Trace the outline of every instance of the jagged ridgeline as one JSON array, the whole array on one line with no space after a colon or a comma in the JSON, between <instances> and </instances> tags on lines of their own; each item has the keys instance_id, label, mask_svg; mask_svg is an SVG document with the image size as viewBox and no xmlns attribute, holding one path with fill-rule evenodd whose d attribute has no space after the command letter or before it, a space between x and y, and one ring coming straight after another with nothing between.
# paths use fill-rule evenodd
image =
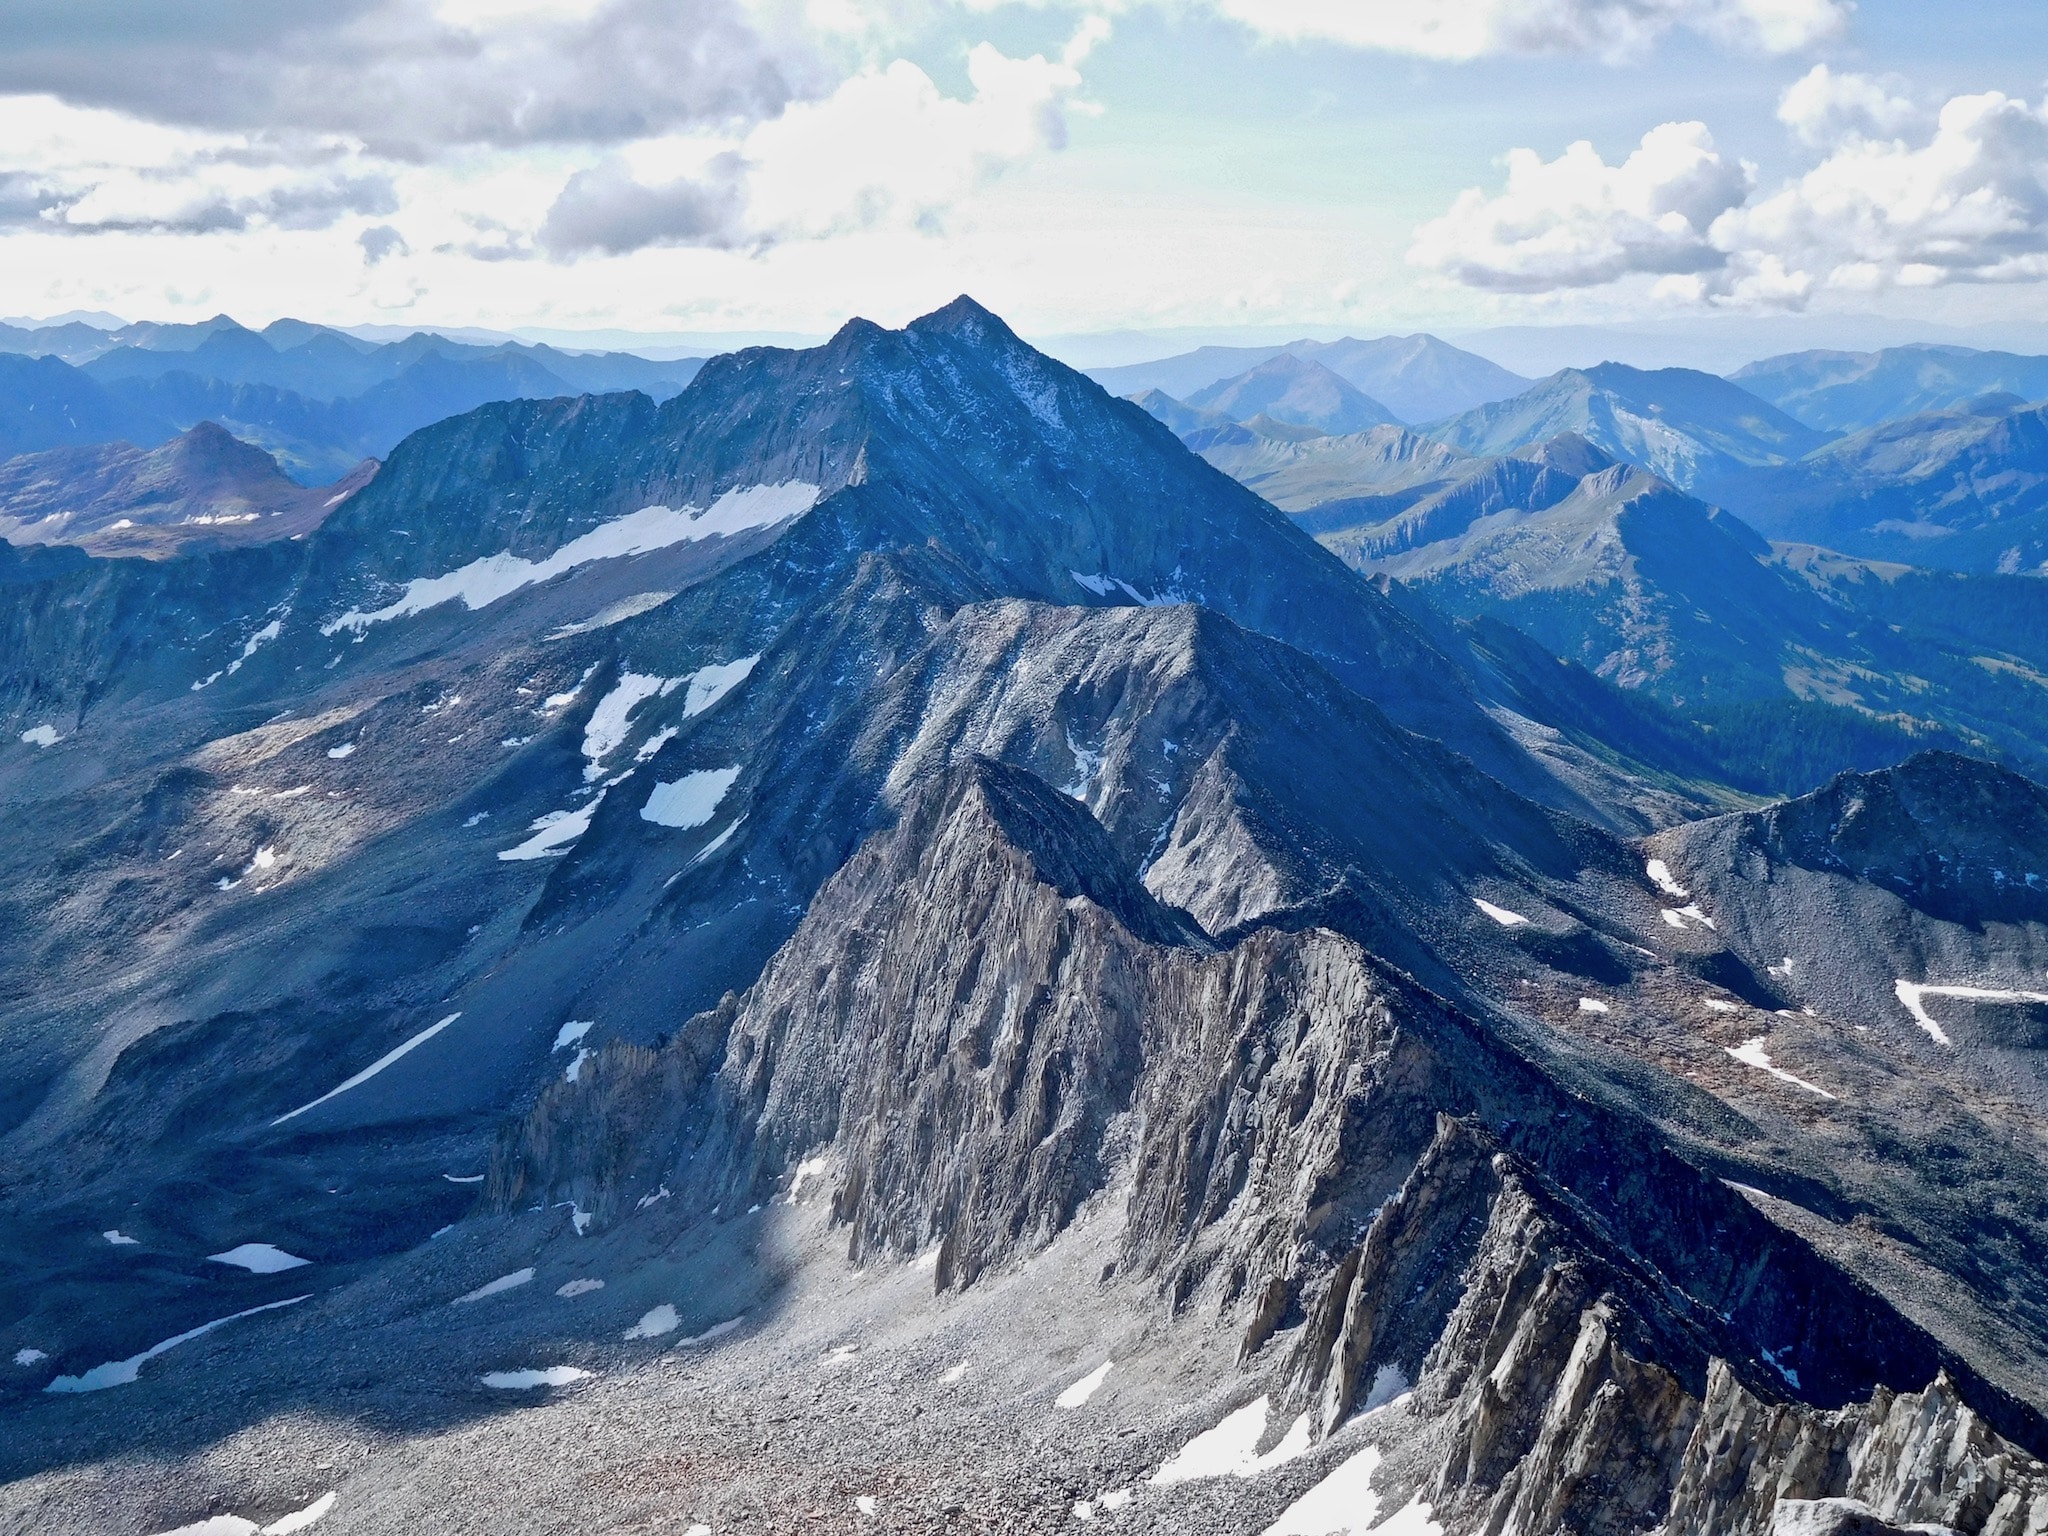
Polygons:
<instances>
[{"instance_id":1,"label":"jagged ridgeline","mask_svg":"<svg viewBox=\"0 0 2048 1536\"><path fill-rule=\"evenodd\" d=\"M903 1528L1055 1529L1086 1513L1137 1530L1459 1532L1876 1533L1925 1525L2004 1536L2048 1530L2048 1168L2048 790L1984 762L1936 752L1769 807L1732 792L1604 688L1505 627L1456 626L1360 575L1142 411L1031 349L967 299L894 332L856 321L822 348L716 358L672 401L627 394L493 405L417 433L303 537L155 562L26 549L0 568L6 858L0 1109L15 1257L3 1288L5 1510L142 1497L151 1531L225 1509L287 1508L283 1483L214 1448L253 1435L278 1466L345 1422L372 1426L335 1484L339 1530L445 1520L435 1487L474 1435L535 1464L574 1420L636 1426L663 1512L742 1508L734 1529L783 1530L883 1475ZM538 1476L475 1496L476 1529L642 1529ZM768 1395L847 1406L804 1445L762 1430ZM557 1394L544 1413L495 1412L524 1389Z\"/></svg>"}]
</instances>

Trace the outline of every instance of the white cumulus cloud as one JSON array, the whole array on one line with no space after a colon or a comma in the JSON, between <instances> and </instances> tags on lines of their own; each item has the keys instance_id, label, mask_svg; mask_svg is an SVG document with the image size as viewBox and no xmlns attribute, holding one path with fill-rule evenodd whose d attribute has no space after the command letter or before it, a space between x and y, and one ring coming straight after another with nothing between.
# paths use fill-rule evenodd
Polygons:
<instances>
[{"instance_id":1,"label":"white cumulus cloud","mask_svg":"<svg viewBox=\"0 0 2048 1536\"><path fill-rule=\"evenodd\" d=\"M1216 8L1266 37L1290 41L1322 41L1443 60L1460 61L1501 54L1581 52L1617 58L1636 55L1672 30L1688 30L1727 46L1770 53L1794 52L1834 37L1845 28L1850 8L1844 0L1212 0Z\"/></svg>"},{"instance_id":2,"label":"white cumulus cloud","mask_svg":"<svg viewBox=\"0 0 2048 1536\"><path fill-rule=\"evenodd\" d=\"M1771 257L1823 287L1854 290L2048 278L2048 102L2040 107L1993 92L1953 98L1942 107L1930 133L1918 142L1849 133L1821 162L1761 200L1731 214L1715 232L1716 240L1740 257Z\"/></svg>"},{"instance_id":3,"label":"white cumulus cloud","mask_svg":"<svg viewBox=\"0 0 2048 1536\"><path fill-rule=\"evenodd\" d=\"M1854 137L1893 135L1924 120L1925 115L1917 104L1871 77L1834 71L1820 63L1785 92L1778 110L1777 117L1808 145L1830 146Z\"/></svg>"},{"instance_id":4,"label":"white cumulus cloud","mask_svg":"<svg viewBox=\"0 0 2048 1536\"><path fill-rule=\"evenodd\" d=\"M1703 123L1668 123L1651 130L1622 164L1608 166L1590 143L1580 140L1551 162L1526 148L1510 152L1506 190L1492 197L1476 188L1462 193L1446 214L1418 229L1410 260L1471 286L1506 291L1539 292L1604 284L1634 273L1692 274L1723 266L1726 254L1710 242L1709 232L1720 216L1744 203L1754 179L1751 167L1722 155Z\"/></svg>"},{"instance_id":5,"label":"white cumulus cloud","mask_svg":"<svg viewBox=\"0 0 2048 1536\"><path fill-rule=\"evenodd\" d=\"M1995 92L1955 97L1932 114L1870 78L1816 68L1787 91L1778 115L1798 139L1820 153L1816 164L1761 193L1752 168L1723 158L1700 123L1669 123L1652 130L1622 164L1609 166L1588 143L1575 144L1551 162L1524 148L1509 154L1507 185L1500 193L1466 190L1443 216L1418 228L1409 260L1472 288L1534 293L1600 285L1632 277L1649 277L1663 296L1692 300L1797 306L1819 292L2048 279L2048 108Z\"/></svg>"},{"instance_id":6,"label":"white cumulus cloud","mask_svg":"<svg viewBox=\"0 0 2048 1536\"><path fill-rule=\"evenodd\" d=\"M794 239L815 239L880 227L920 227L937 218L972 188L1037 153L1065 146L1069 111L1086 110L1079 66L1106 27L1089 21L1059 56L1014 58L983 42L968 53L969 96L949 97L918 65L902 59L855 73L823 99L795 104L708 159L702 139L679 139L635 145L600 168L573 175L547 216L540 241L553 255L619 254L653 244L759 248Z\"/></svg>"}]
</instances>

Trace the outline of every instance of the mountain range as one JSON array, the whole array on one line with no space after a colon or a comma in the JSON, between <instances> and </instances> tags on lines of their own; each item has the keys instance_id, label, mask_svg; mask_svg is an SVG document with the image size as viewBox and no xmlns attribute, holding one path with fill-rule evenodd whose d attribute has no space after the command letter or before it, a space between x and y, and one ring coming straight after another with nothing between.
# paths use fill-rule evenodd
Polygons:
<instances>
[{"instance_id":1,"label":"mountain range","mask_svg":"<svg viewBox=\"0 0 2048 1536\"><path fill-rule=\"evenodd\" d=\"M1116 394L1133 395L1156 389L1175 398L1188 399L1207 388L1285 356L1318 364L1391 413L1394 420L1413 423L1439 419L1520 392L1530 381L1426 334L1365 340L1348 338L1333 342L1304 340L1278 347L1208 347L1155 362L1090 370L1090 376Z\"/></svg>"},{"instance_id":2,"label":"mountain range","mask_svg":"<svg viewBox=\"0 0 2048 1536\"><path fill-rule=\"evenodd\" d=\"M1735 370L1730 379L1818 431L1854 434L1902 418L1958 410L2006 396L2011 404L2048 399L2048 358L1949 346L1918 345L1892 348L1872 353L1802 352L1767 358Z\"/></svg>"},{"instance_id":3,"label":"mountain range","mask_svg":"<svg viewBox=\"0 0 2048 1536\"><path fill-rule=\"evenodd\" d=\"M2009 398L1885 423L1840 440L1794 464L1755 469L1721 483L1716 492L1766 533L1832 546L1847 553L1951 570L2037 573L2048 567L2048 406L2022 406Z\"/></svg>"},{"instance_id":4,"label":"mountain range","mask_svg":"<svg viewBox=\"0 0 2048 1536\"><path fill-rule=\"evenodd\" d=\"M107 333L82 324L20 334L12 348L0 346L0 456L119 440L150 449L207 420L272 454L302 484L326 484L367 458L382 458L405 434L492 400L634 390L667 399L692 377L699 360L657 363L624 354L580 354L514 343L488 347L463 344L425 333L381 345L288 319L254 332L223 316L199 325L138 325Z\"/></svg>"},{"instance_id":5,"label":"mountain range","mask_svg":"<svg viewBox=\"0 0 2048 1536\"><path fill-rule=\"evenodd\" d=\"M143 560L47 546L0 554L0 1203L12 1239L0 1279L0 1513L43 1531L814 1529L1288 1531L2031 1532L2048 1518L2048 1305L2043 1304L2048 788L1984 757L1930 750L1772 799L1726 781L1703 733L1655 698L1691 698L1690 658L1740 649L1739 615L1684 606L1732 589L1770 626L1805 625L1832 588L1905 579L1834 555L1793 555L1581 436L1484 456L1378 428L1308 442L1377 443L1416 504L1468 487L1472 513L1425 510L1404 579L1347 563L1132 402L1038 353L967 298L895 330L853 320L822 347L717 356L666 402L638 392L494 401L411 433L314 527ZM1536 594L1609 648L1544 649ZM1598 668L1619 643L1644 674Z\"/></svg>"}]
</instances>

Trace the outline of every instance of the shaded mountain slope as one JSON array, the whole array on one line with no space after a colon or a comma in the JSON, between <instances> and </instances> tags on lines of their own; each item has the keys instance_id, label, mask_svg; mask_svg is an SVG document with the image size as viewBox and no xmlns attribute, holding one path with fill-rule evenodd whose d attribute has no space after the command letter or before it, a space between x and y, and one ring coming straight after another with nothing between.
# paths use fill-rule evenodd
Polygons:
<instances>
[{"instance_id":1,"label":"shaded mountain slope","mask_svg":"<svg viewBox=\"0 0 2048 1536\"><path fill-rule=\"evenodd\" d=\"M121 443L57 450L0 461L0 534L17 543L72 543L99 555L136 554L161 557L201 548L298 537L312 530L335 506L369 482L378 467L370 460L335 485L308 489L285 477L272 457L208 421L152 450Z\"/></svg>"},{"instance_id":2,"label":"shaded mountain slope","mask_svg":"<svg viewBox=\"0 0 2048 1536\"><path fill-rule=\"evenodd\" d=\"M2048 407L2020 407L2010 402L1889 422L1829 446L1794 464L1751 472L1725 481L1717 493L1771 537L1825 544L1850 554L1951 570L2037 574L2048 561Z\"/></svg>"}]
</instances>

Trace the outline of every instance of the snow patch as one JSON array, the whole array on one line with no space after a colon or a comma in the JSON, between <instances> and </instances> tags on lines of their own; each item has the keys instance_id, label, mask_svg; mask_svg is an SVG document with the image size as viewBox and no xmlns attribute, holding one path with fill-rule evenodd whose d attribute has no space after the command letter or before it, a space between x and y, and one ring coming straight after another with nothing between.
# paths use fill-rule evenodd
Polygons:
<instances>
[{"instance_id":1,"label":"snow patch","mask_svg":"<svg viewBox=\"0 0 2048 1536\"><path fill-rule=\"evenodd\" d=\"M1579 997L1578 1002L1578 1008L1581 1013L1606 1014L1611 1012L1611 1006L1603 1001L1587 997Z\"/></svg>"},{"instance_id":2,"label":"snow patch","mask_svg":"<svg viewBox=\"0 0 2048 1536\"><path fill-rule=\"evenodd\" d=\"M823 1177L829 1166L827 1158L819 1156L802 1161L796 1168L787 1199L791 1205L797 1204L804 1185L810 1180Z\"/></svg>"},{"instance_id":3,"label":"snow patch","mask_svg":"<svg viewBox=\"0 0 2048 1536\"><path fill-rule=\"evenodd\" d=\"M1365 1399L1359 1409L1361 1416L1371 1414L1400 1400L1409 1390L1410 1382L1398 1365L1388 1364L1378 1368Z\"/></svg>"},{"instance_id":4,"label":"snow patch","mask_svg":"<svg viewBox=\"0 0 2048 1536\"><path fill-rule=\"evenodd\" d=\"M1722 1013L1735 1013L1740 1011L1739 1005L1720 999L1703 999L1705 1007L1711 1011Z\"/></svg>"},{"instance_id":5,"label":"snow patch","mask_svg":"<svg viewBox=\"0 0 2048 1536\"><path fill-rule=\"evenodd\" d=\"M487 1387L504 1390L528 1390L543 1387L562 1387L590 1377L592 1373L584 1369L568 1366L554 1366L546 1368L485 1373L480 1379Z\"/></svg>"},{"instance_id":6,"label":"snow patch","mask_svg":"<svg viewBox=\"0 0 2048 1536\"><path fill-rule=\"evenodd\" d=\"M255 1274L270 1274L307 1265L311 1261L287 1252L271 1244L250 1242L242 1244L229 1250L208 1256L209 1261L241 1268Z\"/></svg>"},{"instance_id":7,"label":"snow patch","mask_svg":"<svg viewBox=\"0 0 2048 1536\"><path fill-rule=\"evenodd\" d=\"M521 1287L531 1282L536 1274L533 1267L525 1267L493 1280L478 1288L454 1299L451 1305L467 1304Z\"/></svg>"},{"instance_id":8,"label":"snow patch","mask_svg":"<svg viewBox=\"0 0 2048 1536\"><path fill-rule=\"evenodd\" d=\"M439 1033L462 1016L461 1011L448 1015L410 1038L364 1069L319 1097L275 1119L270 1123L274 1127L305 1113L366 1082Z\"/></svg>"},{"instance_id":9,"label":"snow patch","mask_svg":"<svg viewBox=\"0 0 2048 1536\"><path fill-rule=\"evenodd\" d=\"M962 1361L944 1371L939 1379L942 1384L954 1384L964 1379L968 1369L967 1361Z\"/></svg>"},{"instance_id":10,"label":"snow patch","mask_svg":"<svg viewBox=\"0 0 2048 1536\"><path fill-rule=\"evenodd\" d=\"M554 630L544 638L549 641L556 641L609 627L649 611L671 600L677 594L673 592L651 591L627 597L607 607L589 619L568 624Z\"/></svg>"},{"instance_id":11,"label":"snow patch","mask_svg":"<svg viewBox=\"0 0 2048 1536\"><path fill-rule=\"evenodd\" d=\"M78 1376L58 1376L43 1389L47 1392L66 1393L84 1393L132 1383L137 1379L140 1367L151 1359L228 1323L261 1313L295 1305L310 1298L311 1293L254 1307L208 1322L157 1344L125 1360L101 1364Z\"/></svg>"},{"instance_id":12,"label":"snow patch","mask_svg":"<svg viewBox=\"0 0 2048 1536\"><path fill-rule=\"evenodd\" d=\"M291 1536L310 1527L334 1508L337 1495L330 1490L300 1510L286 1514L270 1525L259 1527L254 1520L230 1514L220 1515L161 1534L161 1536Z\"/></svg>"},{"instance_id":13,"label":"snow patch","mask_svg":"<svg viewBox=\"0 0 2048 1536\"><path fill-rule=\"evenodd\" d=\"M662 1304L648 1311L622 1336L627 1340L642 1340L663 1336L676 1331L681 1323L676 1309L672 1304Z\"/></svg>"},{"instance_id":14,"label":"snow patch","mask_svg":"<svg viewBox=\"0 0 2048 1536\"><path fill-rule=\"evenodd\" d=\"M708 823L741 771L736 767L695 771L672 783L657 782L640 813L641 819L666 827L688 829Z\"/></svg>"},{"instance_id":15,"label":"snow patch","mask_svg":"<svg viewBox=\"0 0 2048 1536\"><path fill-rule=\"evenodd\" d=\"M1266 1531L1263 1536L1366 1536L1443 1536L1443 1528L1431 1519L1430 1506L1423 1502L1419 1493L1383 1524L1375 1524L1382 1501L1370 1484L1383 1457L1377 1447L1368 1446L1355 1453L1288 1507Z\"/></svg>"},{"instance_id":16,"label":"snow patch","mask_svg":"<svg viewBox=\"0 0 2048 1536\"><path fill-rule=\"evenodd\" d=\"M13 1357L14 1364L25 1367L35 1364L48 1358L47 1353L39 1349L31 1347L24 1347L16 1352Z\"/></svg>"},{"instance_id":17,"label":"snow patch","mask_svg":"<svg viewBox=\"0 0 2048 1536\"><path fill-rule=\"evenodd\" d=\"M1262 1456L1256 1449L1266 1430L1270 1404L1268 1397L1262 1396L1225 1417L1215 1427L1193 1438L1175 1455L1167 1460L1149 1480L1160 1487L1199 1479L1229 1477L1251 1478L1300 1457L1310 1449L1309 1415L1298 1416L1277 1446Z\"/></svg>"},{"instance_id":18,"label":"snow patch","mask_svg":"<svg viewBox=\"0 0 2048 1536\"><path fill-rule=\"evenodd\" d=\"M346 630L362 635L371 625L413 615L459 599L469 611L479 610L527 586L550 580L587 563L645 553L685 543L773 526L807 512L819 499L821 488L798 480L775 485L735 488L720 495L707 510L650 506L602 525L568 542L540 561L530 561L506 552L478 559L442 576L412 579L396 602L372 611L350 610L320 627L324 637Z\"/></svg>"},{"instance_id":19,"label":"snow patch","mask_svg":"<svg viewBox=\"0 0 2048 1536\"><path fill-rule=\"evenodd\" d=\"M459 1185L470 1185L482 1183L486 1176L483 1174L459 1176L443 1172L441 1177L448 1182Z\"/></svg>"},{"instance_id":20,"label":"snow patch","mask_svg":"<svg viewBox=\"0 0 2048 1536\"><path fill-rule=\"evenodd\" d=\"M559 1297L571 1299L603 1289L606 1284L602 1279L580 1278L567 1282L558 1288L555 1294Z\"/></svg>"},{"instance_id":21,"label":"snow patch","mask_svg":"<svg viewBox=\"0 0 2048 1536\"><path fill-rule=\"evenodd\" d=\"M688 675L683 717L690 718L707 710L748 677L760 659L759 653L726 663L708 665Z\"/></svg>"},{"instance_id":22,"label":"snow patch","mask_svg":"<svg viewBox=\"0 0 2048 1536\"><path fill-rule=\"evenodd\" d=\"M1916 1021L1938 1044L1952 1045L1953 1041L1938 1022L1927 1012L1923 1000L1928 997L1949 997L1979 1001L2048 1003L2048 994L2030 991L1991 989L1954 985L1916 984L1899 979L1895 984L1895 995Z\"/></svg>"},{"instance_id":23,"label":"snow patch","mask_svg":"<svg viewBox=\"0 0 2048 1536\"><path fill-rule=\"evenodd\" d=\"M595 1054L591 1048L579 1047L575 1055L564 1070L564 1081L574 1084L580 1080L580 1072L585 1062Z\"/></svg>"},{"instance_id":24,"label":"snow patch","mask_svg":"<svg viewBox=\"0 0 2048 1536\"><path fill-rule=\"evenodd\" d=\"M550 811L529 824L528 831L535 834L515 847L500 851L497 856L501 861L521 861L553 856L567 851L588 829L591 819L608 792L608 788L599 791L588 803L573 810Z\"/></svg>"},{"instance_id":25,"label":"snow patch","mask_svg":"<svg viewBox=\"0 0 2048 1536\"><path fill-rule=\"evenodd\" d=\"M60 739L55 727L46 723L21 732L20 739L23 743L45 748L55 745Z\"/></svg>"},{"instance_id":26,"label":"snow patch","mask_svg":"<svg viewBox=\"0 0 2048 1536\"><path fill-rule=\"evenodd\" d=\"M1070 569L1069 574L1079 586L1097 596L1106 598L1120 592L1139 605L1145 607L1162 607L1174 605L1186 600L1177 594L1146 594L1121 578L1107 574L1087 575Z\"/></svg>"},{"instance_id":27,"label":"snow patch","mask_svg":"<svg viewBox=\"0 0 2048 1536\"><path fill-rule=\"evenodd\" d=\"M116 1229L110 1229L102 1233L103 1238L109 1245L120 1246L138 1244L138 1239L123 1233Z\"/></svg>"},{"instance_id":28,"label":"snow patch","mask_svg":"<svg viewBox=\"0 0 2048 1536\"><path fill-rule=\"evenodd\" d=\"M559 1028L550 1052L559 1052L580 1042L594 1026L594 1021L572 1021L566 1022Z\"/></svg>"},{"instance_id":29,"label":"snow patch","mask_svg":"<svg viewBox=\"0 0 2048 1536\"><path fill-rule=\"evenodd\" d=\"M1690 892L1676 882L1665 860L1653 858L1646 863L1646 874L1657 889L1668 895L1683 900L1690 896Z\"/></svg>"},{"instance_id":30,"label":"snow patch","mask_svg":"<svg viewBox=\"0 0 2048 1536\"><path fill-rule=\"evenodd\" d=\"M1524 915L1475 897L1473 902L1482 912L1503 927L1512 928L1529 924L1531 920Z\"/></svg>"},{"instance_id":31,"label":"snow patch","mask_svg":"<svg viewBox=\"0 0 2048 1536\"><path fill-rule=\"evenodd\" d=\"M641 1197L636 1203L635 1210L645 1210L657 1202L671 1197L671 1191L663 1184L658 1187L657 1191Z\"/></svg>"},{"instance_id":32,"label":"snow patch","mask_svg":"<svg viewBox=\"0 0 2048 1536\"><path fill-rule=\"evenodd\" d=\"M1739 1047L1723 1049L1735 1060L1759 1069L1773 1076L1827 1100L1834 1100L1837 1096L1804 1079L1773 1065L1765 1049L1766 1037L1759 1036L1746 1041Z\"/></svg>"},{"instance_id":33,"label":"snow patch","mask_svg":"<svg viewBox=\"0 0 2048 1536\"><path fill-rule=\"evenodd\" d=\"M678 1341L674 1347L679 1348L691 1347L712 1342L737 1330L744 1320L744 1314L721 1322L699 1334Z\"/></svg>"},{"instance_id":34,"label":"snow patch","mask_svg":"<svg viewBox=\"0 0 2048 1536\"><path fill-rule=\"evenodd\" d=\"M584 776L587 783L604 777L603 760L624 743L629 731L629 717L642 702L672 690L680 680L672 680L657 675L626 672L599 701L586 724L582 748L586 761Z\"/></svg>"},{"instance_id":35,"label":"snow patch","mask_svg":"<svg viewBox=\"0 0 2048 1536\"><path fill-rule=\"evenodd\" d=\"M869 1495L862 1495L855 1498L854 1503L857 1510L861 1515L870 1518L876 1518L878 1507L876 1497Z\"/></svg>"},{"instance_id":36,"label":"snow patch","mask_svg":"<svg viewBox=\"0 0 2048 1536\"><path fill-rule=\"evenodd\" d=\"M334 1508L338 1495L330 1490L300 1510L287 1514L263 1529L260 1536L290 1536L311 1526Z\"/></svg>"},{"instance_id":37,"label":"snow patch","mask_svg":"<svg viewBox=\"0 0 2048 1536\"><path fill-rule=\"evenodd\" d=\"M746 818L742 816L730 824L705 844L691 860L687 868L694 868L709 858L729 842Z\"/></svg>"},{"instance_id":38,"label":"snow patch","mask_svg":"<svg viewBox=\"0 0 2048 1536\"><path fill-rule=\"evenodd\" d=\"M256 631L248 638L239 654L229 662L226 671L231 676L265 644L278 638L281 633L281 618L273 618L269 623Z\"/></svg>"},{"instance_id":39,"label":"snow patch","mask_svg":"<svg viewBox=\"0 0 2048 1536\"><path fill-rule=\"evenodd\" d=\"M1055 1398L1055 1407L1070 1410L1083 1406L1099 1391L1112 1370L1113 1362L1105 1361L1094 1370L1071 1384Z\"/></svg>"}]
</instances>

